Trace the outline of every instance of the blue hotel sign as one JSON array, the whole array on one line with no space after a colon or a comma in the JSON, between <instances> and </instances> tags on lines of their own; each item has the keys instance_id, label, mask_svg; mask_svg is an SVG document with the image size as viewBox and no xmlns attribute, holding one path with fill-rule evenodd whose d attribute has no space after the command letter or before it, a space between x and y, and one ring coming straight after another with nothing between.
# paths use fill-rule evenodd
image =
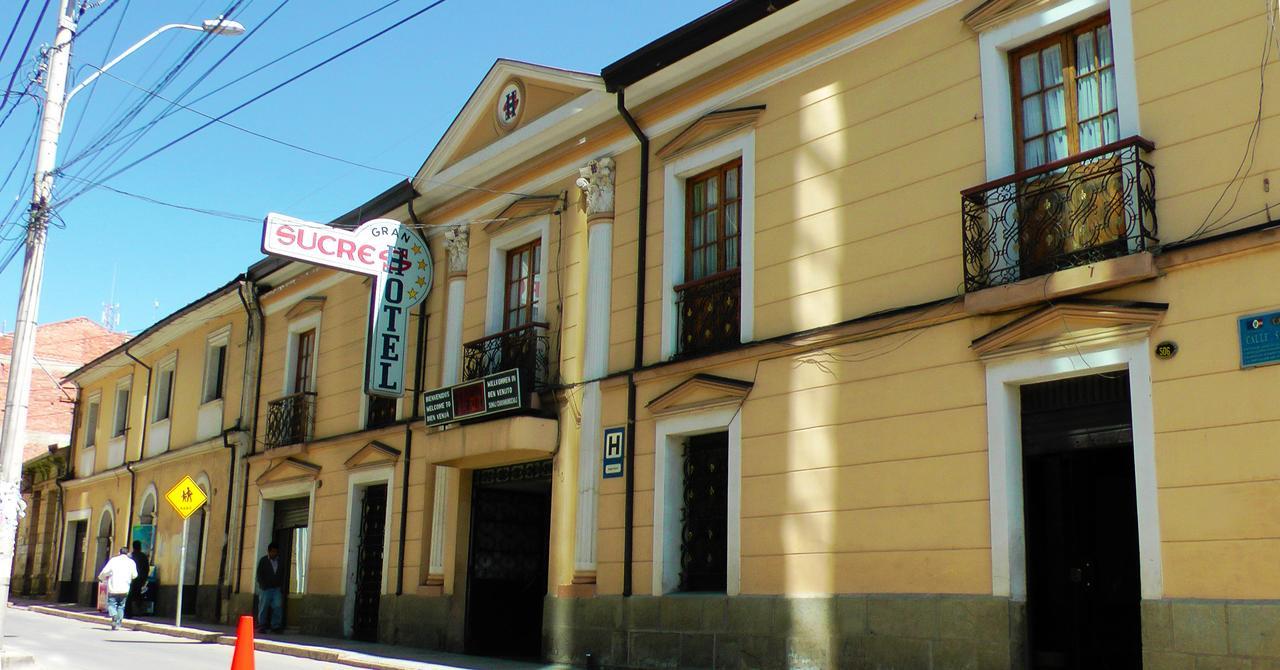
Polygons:
<instances>
[{"instance_id":1,"label":"blue hotel sign","mask_svg":"<svg viewBox=\"0 0 1280 670\"><path fill-rule=\"evenodd\" d=\"M622 477L624 473L625 434L625 426L604 429L604 451L602 465L602 479Z\"/></svg>"},{"instance_id":2,"label":"blue hotel sign","mask_svg":"<svg viewBox=\"0 0 1280 670\"><path fill-rule=\"evenodd\" d=\"M1241 317L1238 322L1241 351L1241 364L1244 368L1275 363L1280 363L1280 311Z\"/></svg>"}]
</instances>

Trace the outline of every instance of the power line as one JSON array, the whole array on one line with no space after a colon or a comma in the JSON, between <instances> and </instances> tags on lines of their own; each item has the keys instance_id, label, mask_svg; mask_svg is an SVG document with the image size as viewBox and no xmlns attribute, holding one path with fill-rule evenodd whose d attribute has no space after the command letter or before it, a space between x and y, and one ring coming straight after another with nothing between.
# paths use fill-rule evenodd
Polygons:
<instances>
[{"instance_id":1,"label":"power line","mask_svg":"<svg viewBox=\"0 0 1280 670\"><path fill-rule=\"evenodd\" d=\"M175 139L101 178L103 182L108 181L203 130L218 121L238 111L326 65L359 48L432 9L442 4L446 0L436 0L429 4L356 43L331 56L238 105Z\"/></svg>"},{"instance_id":2,"label":"power line","mask_svg":"<svg viewBox=\"0 0 1280 670\"><path fill-rule=\"evenodd\" d=\"M11 42L16 33L29 4L31 0L24 0L22 5L6 39L2 48L0 48L0 62L2 62L7 52ZM19 56L19 62L23 60L23 56Z\"/></svg>"},{"instance_id":3,"label":"power line","mask_svg":"<svg viewBox=\"0 0 1280 670\"><path fill-rule=\"evenodd\" d=\"M3 99L0 99L0 109L6 104L9 98L9 91L13 89L13 85L25 59L25 54L29 53L31 45L40 27L40 24L50 4L50 0L44 0L44 2L34 24L31 32L21 52L23 55L15 66L10 76Z\"/></svg>"},{"instance_id":4,"label":"power line","mask_svg":"<svg viewBox=\"0 0 1280 670\"><path fill-rule=\"evenodd\" d=\"M262 217L258 217L217 210L179 204L128 191L63 173L58 173L61 177L88 184L93 187L99 187L111 192L124 196L133 198L153 204L202 214L227 219L255 223L262 222Z\"/></svg>"}]
</instances>

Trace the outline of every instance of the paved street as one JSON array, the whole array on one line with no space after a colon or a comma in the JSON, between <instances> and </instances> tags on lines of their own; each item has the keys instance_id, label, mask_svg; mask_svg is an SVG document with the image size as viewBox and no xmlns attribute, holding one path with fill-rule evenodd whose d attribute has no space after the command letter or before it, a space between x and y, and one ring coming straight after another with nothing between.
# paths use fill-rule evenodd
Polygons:
<instances>
[{"instance_id":1,"label":"paved street","mask_svg":"<svg viewBox=\"0 0 1280 670\"><path fill-rule=\"evenodd\" d=\"M188 670L229 670L233 647L219 644L205 644L161 635L129 630L112 631L106 626L50 616L12 608L6 614L6 645L35 654L39 670L110 670L130 668ZM259 652L256 657L256 670L351 670L348 666Z\"/></svg>"}]
</instances>

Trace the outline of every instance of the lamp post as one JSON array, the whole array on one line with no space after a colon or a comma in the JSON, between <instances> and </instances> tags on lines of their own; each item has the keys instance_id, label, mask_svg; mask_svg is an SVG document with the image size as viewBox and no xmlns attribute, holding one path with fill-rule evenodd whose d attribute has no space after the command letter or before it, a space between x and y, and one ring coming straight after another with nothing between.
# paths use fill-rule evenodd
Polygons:
<instances>
[{"instance_id":1,"label":"lamp post","mask_svg":"<svg viewBox=\"0 0 1280 670\"><path fill-rule=\"evenodd\" d=\"M45 82L45 96L36 155L33 189L26 232L26 250L14 333L3 425L0 429L0 663L9 668L10 655L4 649L4 617L9 595L16 541L16 532L21 510L20 483L38 310L43 272L45 244L58 143L66 104L75 94L109 68L163 32L173 29L187 29L218 35L238 36L246 31L241 24L221 18L205 20L201 25L171 24L163 26L126 50L69 92L65 92L70 60L70 46L77 27L75 14L80 3L60 0L56 35L50 52ZM15 664L23 662L14 656Z\"/></svg>"}]
</instances>

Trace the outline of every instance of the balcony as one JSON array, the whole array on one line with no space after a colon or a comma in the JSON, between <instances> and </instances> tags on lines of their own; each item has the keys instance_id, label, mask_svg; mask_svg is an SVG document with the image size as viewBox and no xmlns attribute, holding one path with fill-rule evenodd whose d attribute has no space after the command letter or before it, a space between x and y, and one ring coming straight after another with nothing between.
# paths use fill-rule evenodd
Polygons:
<instances>
[{"instance_id":1,"label":"balcony","mask_svg":"<svg viewBox=\"0 0 1280 670\"><path fill-rule=\"evenodd\" d=\"M315 402L316 394L312 392L299 392L282 397L269 403L268 408L264 441L267 448L281 447L304 442L310 439L315 419Z\"/></svg>"},{"instance_id":2,"label":"balcony","mask_svg":"<svg viewBox=\"0 0 1280 670\"><path fill-rule=\"evenodd\" d=\"M478 379L490 374L513 369L520 370L521 382L526 390L538 390L549 384L549 352L548 323L534 322L508 329L463 345L463 380Z\"/></svg>"},{"instance_id":3,"label":"balcony","mask_svg":"<svg viewBox=\"0 0 1280 670\"><path fill-rule=\"evenodd\" d=\"M678 357L690 357L724 350L740 344L741 284L740 269L730 270L675 286L678 314Z\"/></svg>"},{"instance_id":4,"label":"balcony","mask_svg":"<svg viewBox=\"0 0 1280 670\"><path fill-rule=\"evenodd\" d=\"M1146 251L1157 243L1154 169L1144 158L1155 146L1143 137L1133 137L962 191L963 245L966 292L973 292L1059 271Z\"/></svg>"}]
</instances>

